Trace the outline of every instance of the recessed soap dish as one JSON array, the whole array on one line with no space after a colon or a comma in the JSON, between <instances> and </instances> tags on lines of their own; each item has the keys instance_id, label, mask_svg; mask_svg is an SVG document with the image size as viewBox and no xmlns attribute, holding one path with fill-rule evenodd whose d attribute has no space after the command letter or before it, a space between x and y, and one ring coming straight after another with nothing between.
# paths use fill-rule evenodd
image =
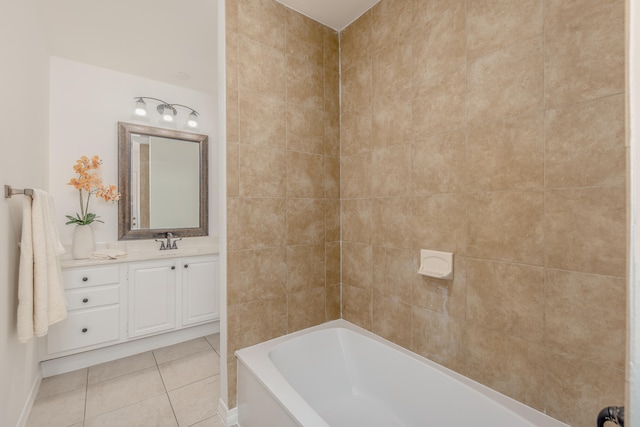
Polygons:
<instances>
[{"instance_id":1,"label":"recessed soap dish","mask_svg":"<svg viewBox=\"0 0 640 427\"><path fill-rule=\"evenodd\" d=\"M421 249L420 258L420 267L417 273L422 275L447 280L451 280L453 277L453 253Z\"/></svg>"}]
</instances>

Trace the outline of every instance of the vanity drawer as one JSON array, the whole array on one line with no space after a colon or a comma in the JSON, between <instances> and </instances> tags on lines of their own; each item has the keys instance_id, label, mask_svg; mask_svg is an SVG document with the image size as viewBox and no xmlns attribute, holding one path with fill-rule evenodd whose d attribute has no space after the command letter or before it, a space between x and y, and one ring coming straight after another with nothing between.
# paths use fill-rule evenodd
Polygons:
<instances>
[{"instance_id":1,"label":"vanity drawer","mask_svg":"<svg viewBox=\"0 0 640 427\"><path fill-rule=\"evenodd\" d=\"M119 306L112 306L93 309L71 312L65 320L55 324L49 328L47 343L47 349L49 354L57 353L108 342L118 340L120 335L119 330Z\"/></svg>"},{"instance_id":2,"label":"vanity drawer","mask_svg":"<svg viewBox=\"0 0 640 427\"><path fill-rule=\"evenodd\" d=\"M109 305L119 303L120 293L120 287L117 285L114 286L100 287L87 287L68 290L64 293L66 294L67 308L69 311Z\"/></svg>"},{"instance_id":3,"label":"vanity drawer","mask_svg":"<svg viewBox=\"0 0 640 427\"><path fill-rule=\"evenodd\" d=\"M63 271L63 278L65 289L70 289L87 286L93 286L113 284L119 283L120 279L120 271L119 266L109 266L107 267L95 267L80 269L71 269Z\"/></svg>"}]
</instances>

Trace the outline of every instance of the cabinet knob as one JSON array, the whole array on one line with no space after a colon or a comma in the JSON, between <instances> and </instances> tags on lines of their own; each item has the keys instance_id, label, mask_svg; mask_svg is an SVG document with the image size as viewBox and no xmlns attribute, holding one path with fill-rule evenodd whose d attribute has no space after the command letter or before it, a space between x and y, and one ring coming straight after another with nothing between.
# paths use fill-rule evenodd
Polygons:
<instances>
[{"instance_id":1,"label":"cabinet knob","mask_svg":"<svg viewBox=\"0 0 640 427\"><path fill-rule=\"evenodd\" d=\"M84 282L87 282L88 280L88 276L87 278L86 276L82 278L83 283Z\"/></svg>"},{"instance_id":2,"label":"cabinet knob","mask_svg":"<svg viewBox=\"0 0 640 427\"><path fill-rule=\"evenodd\" d=\"M82 331L82 333L85 333L89 330L87 328L83 328Z\"/></svg>"},{"instance_id":3,"label":"cabinet knob","mask_svg":"<svg viewBox=\"0 0 640 427\"><path fill-rule=\"evenodd\" d=\"M87 299L86 297L82 299L83 304L84 303L87 303L89 301L88 298Z\"/></svg>"},{"instance_id":4,"label":"cabinet knob","mask_svg":"<svg viewBox=\"0 0 640 427\"><path fill-rule=\"evenodd\" d=\"M189 266L190 265L186 264L185 263L184 268L188 268Z\"/></svg>"},{"instance_id":5,"label":"cabinet knob","mask_svg":"<svg viewBox=\"0 0 640 427\"><path fill-rule=\"evenodd\" d=\"M176 267L175 266L171 266L171 270L175 270Z\"/></svg>"}]
</instances>

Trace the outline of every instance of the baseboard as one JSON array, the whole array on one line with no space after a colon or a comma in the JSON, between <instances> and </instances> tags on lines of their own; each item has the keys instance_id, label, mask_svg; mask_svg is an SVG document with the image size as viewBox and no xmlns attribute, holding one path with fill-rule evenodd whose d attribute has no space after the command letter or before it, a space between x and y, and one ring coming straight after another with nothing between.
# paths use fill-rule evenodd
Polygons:
<instances>
[{"instance_id":1,"label":"baseboard","mask_svg":"<svg viewBox=\"0 0 640 427\"><path fill-rule=\"evenodd\" d=\"M37 395L43 377L40 372L37 372L36 376L30 390L16 425L16 427L22 427L26 426L29 416Z\"/></svg>"},{"instance_id":2,"label":"baseboard","mask_svg":"<svg viewBox=\"0 0 640 427\"><path fill-rule=\"evenodd\" d=\"M222 419L226 427L230 427L233 426L238 425L238 416L237 407L229 410L226 404L222 399L219 399L218 404L218 413Z\"/></svg>"}]
</instances>

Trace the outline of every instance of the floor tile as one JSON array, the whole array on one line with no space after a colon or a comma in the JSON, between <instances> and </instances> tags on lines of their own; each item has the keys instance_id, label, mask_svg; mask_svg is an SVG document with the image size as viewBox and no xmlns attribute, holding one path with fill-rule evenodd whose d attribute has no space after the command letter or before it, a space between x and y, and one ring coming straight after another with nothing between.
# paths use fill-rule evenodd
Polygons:
<instances>
[{"instance_id":1,"label":"floor tile","mask_svg":"<svg viewBox=\"0 0 640 427\"><path fill-rule=\"evenodd\" d=\"M219 333L208 336L63 374L47 378L42 381L26 427L98 427L102 426L133 427L180 426L197 427L223 427L224 423L218 414L220 358L214 349L216 345L219 353Z\"/></svg>"},{"instance_id":2,"label":"floor tile","mask_svg":"<svg viewBox=\"0 0 640 427\"><path fill-rule=\"evenodd\" d=\"M99 382L115 378L124 375L143 370L144 369L156 366L155 360L151 351L142 353L93 366L89 367L88 384L95 384Z\"/></svg>"},{"instance_id":3,"label":"floor tile","mask_svg":"<svg viewBox=\"0 0 640 427\"><path fill-rule=\"evenodd\" d=\"M225 427L225 425L219 415L215 415L215 416L206 419L193 425L192 427Z\"/></svg>"},{"instance_id":4,"label":"floor tile","mask_svg":"<svg viewBox=\"0 0 640 427\"><path fill-rule=\"evenodd\" d=\"M168 392L172 406L180 427L188 426L206 419L210 418L217 413L217 405L219 398L219 374Z\"/></svg>"},{"instance_id":5,"label":"floor tile","mask_svg":"<svg viewBox=\"0 0 640 427\"><path fill-rule=\"evenodd\" d=\"M169 346L154 350L152 350L158 365L165 363L205 351L210 351L212 347L204 337Z\"/></svg>"},{"instance_id":6,"label":"floor tile","mask_svg":"<svg viewBox=\"0 0 640 427\"><path fill-rule=\"evenodd\" d=\"M218 354L220 354L220 335L221 334L217 333L215 334L209 335L205 337L207 340Z\"/></svg>"},{"instance_id":7,"label":"floor tile","mask_svg":"<svg viewBox=\"0 0 640 427\"><path fill-rule=\"evenodd\" d=\"M140 427L144 426L163 427L176 427L177 423L170 403L167 394L162 394L151 398L125 407L99 416L85 421L84 427Z\"/></svg>"},{"instance_id":8,"label":"floor tile","mask_svg":"<svg viewBox=\"0 0 640 427\"><path fill-rule=\"evenodd\" d=\"M37 400L43 399L58 394L63 393L81 388L86 388L87 382L87 368L82 369L42 379L36 399Z\"/></svg>"},{"instance_id":9,"label":"floor tile","mask_svg":"<svg viewBox=\"0 0 640 427\"><path fill-rule=\"evenodd\" d=\"M203 379L211 376L219 374L219 356L212 350L189 356L159 365L159 369L167 392L183 386Z\"/></svg>"},{"instance_id":10,"label":"floor tile","mask_svg":"<svg viewBox=\"0 0 640 427\"><path fill-rule=\"evenodd\" d=\"M85 405L86 389L82 388L55 395L51 397L36 401L34 404L27 422L27 427L40 427L44 426L51 427L66 427L83 421Z\"/></svg>"},{"instance_id":11,"label":"floor tile","mask_svg":"<svg viewBox=\"0 0 640 427\"><path fill-rule=\"evenodd\" d=\"M95 384L88 386L87 391L86 418L92 418L149 398L166 392L157 368L150 368L145 370L122 376Z\"/></svg>"}]
</instances>

